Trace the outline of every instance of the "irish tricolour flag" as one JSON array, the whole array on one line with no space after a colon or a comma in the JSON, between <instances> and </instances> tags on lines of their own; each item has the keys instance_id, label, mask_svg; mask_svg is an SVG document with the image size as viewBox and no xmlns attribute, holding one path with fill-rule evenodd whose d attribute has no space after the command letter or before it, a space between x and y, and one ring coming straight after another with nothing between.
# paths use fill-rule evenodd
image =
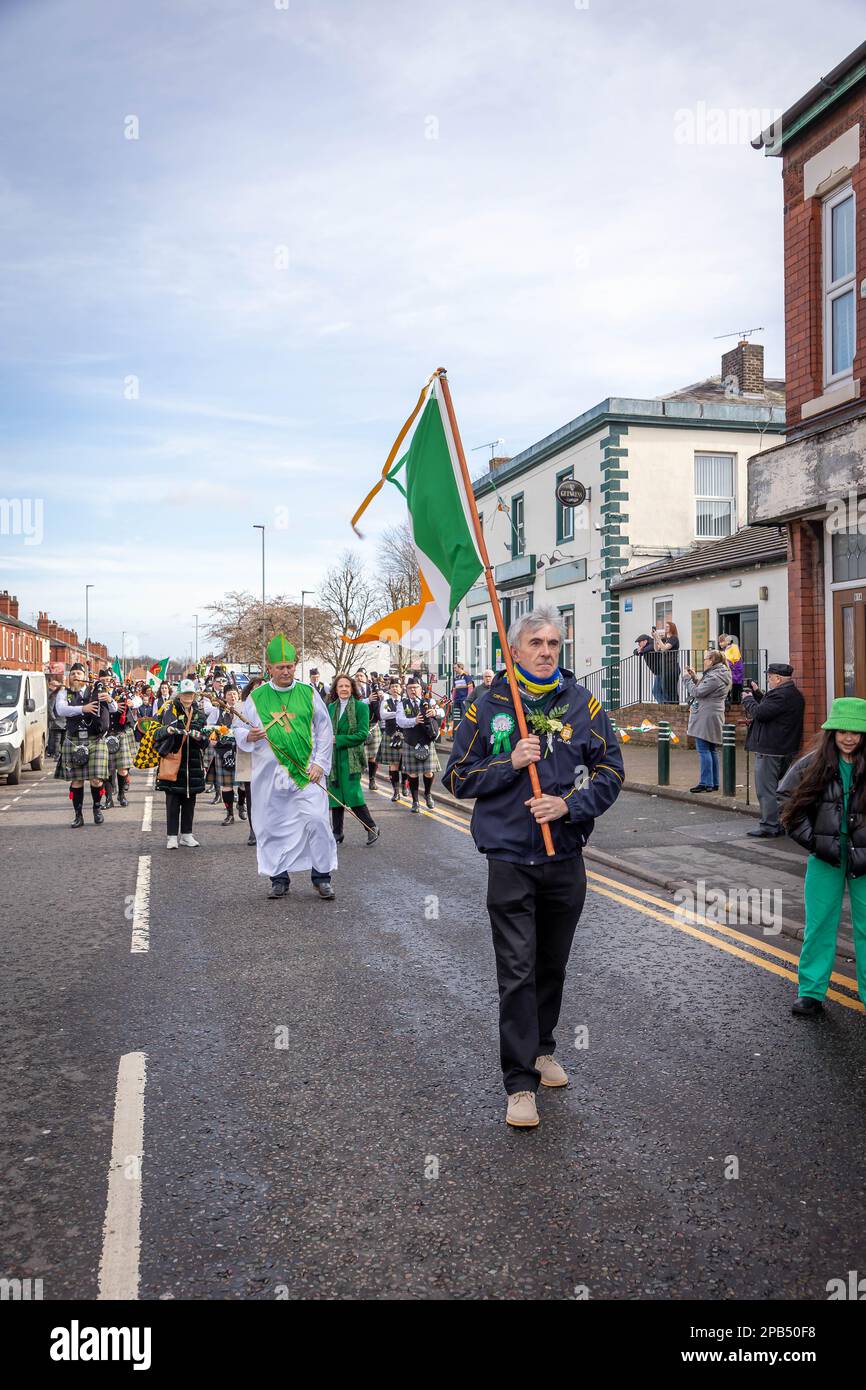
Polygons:
<instances>
[{"instance_id":1,"label":"irish tricolour flag","mask_svg":"<svg viewBox=\"0 0 866 1390\"><path fill-rule=\"evenodd\" d=\"M359 643L375 641L398 643L416 651L429 651L439 643L455 608L484 570L475 534L471 509L438 372L423 389L417 405L395 443L380 480L353 518L353 526L384 481L391 481L405 493L417 562L420 598L416 603L388 614L348 641ZM394 465L394 459L416 417L417 421L408 451Z\"/></svg>"}]
</instances>

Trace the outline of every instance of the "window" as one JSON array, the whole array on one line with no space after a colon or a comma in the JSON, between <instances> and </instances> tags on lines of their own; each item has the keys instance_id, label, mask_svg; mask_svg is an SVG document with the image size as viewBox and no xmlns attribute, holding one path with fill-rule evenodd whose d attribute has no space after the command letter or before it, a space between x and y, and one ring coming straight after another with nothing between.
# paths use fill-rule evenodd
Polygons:
<instances>
[{"instance_id":1,"label":"window","mask_svg":"<svg viewBox=\"0 0 866 1390\"><path fill-rule=\"evenodd\" d=\"M866 578L866 537L855 530L838 532L832 535L832 582L842 582Z\"/></svg>"},{"instance_id":2,"label":"window","mask_svg":"<svg viewBox=\"0 0 866 1390\"><path fill-rule=\"evenodd\" d=\"M696 537L714 539L731 535L735 528L735 455L700 453L695 455Z\"/></svg>"},{"instance_id":3,"label":"window","mask_svg":"<svg viewBox=\"0 0 866 1390\"><path fill-rule=\"evenodd\" d=\"M849 185L827 200L823 209L824 361L824 383L828 385L852 376L855 347L855 204L853 191Z\"/></svg>"},{"instance_id":4,"label":"window","mask_svg":"<svg viewBox=\"0 0 866 1390\"><path fill-rule=\"evenodd\" d=\"M509 625L530 611L532 606L530 595L525 594L517 596L511 598L509 604L510 615L509 618Z\"/></svg>"},{"instance_id":5,"label":"window","mask_svg":"<svg viewBox=\"0 0 866 1390\"><path fill-rule=\"evenodd\" d=\"M472 646L471 669L474 674L480 678L481 674L487 665L487 618L472 620Z\"/></svg>"},{"instance_id":6,"label":"window","mask_svg":"<svg viewBox=\"0 0 866 1390\"><path fill-rule=\"evenodd\" d=\"M574 509L570 507L564 507L556 497L556 539L557 545L574 539ZM572 479L574 475L573 466L556 474L556 486L564 479Z\"/></svg>"},{"instance_id":7,"label":"window","mask_svg":"<svg viewBox=\"0 0 866 1390\"><path fill-rule=\"evenodd\" d=\"M571 671L574 671L574 606L569 606L558 609L562 618L563 632L563 640L560 658L560 665Z\"/></svg>"},{"instance_id":8,"label":"window","mask_svg":"<svg viewBox=\"0 0 866 1390\"><path fill-rule=\"evenodd\" d=\"M660 629L666 621L672 621L673 602L672 597L666 597L654 600L654 626Z\"/></svg>"},{"instance_id":9,"label":"window","mask_svg":"<svg viewBox=\"0 0 866 1390\"><path fill-rule=\"evenodd\" d=\"M511 508L512 536L512 558L522 556L525 552L524 496L522 493L512 497Z\"/></svg>"}]
</instances>

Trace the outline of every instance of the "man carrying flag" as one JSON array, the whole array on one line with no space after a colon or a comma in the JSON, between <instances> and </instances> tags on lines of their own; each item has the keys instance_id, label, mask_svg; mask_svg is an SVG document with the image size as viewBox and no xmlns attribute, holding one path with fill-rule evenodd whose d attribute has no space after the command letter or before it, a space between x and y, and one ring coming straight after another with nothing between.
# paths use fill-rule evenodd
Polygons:
<instances>
[{"instance_id":1,"label":"man carrying flag","mask_svg":"<svg viewBox=\"0 0 866 1390\"><path fill-rule=\"evenodd\" d=\"M269 680L258 686L237 709L246 724L234 726L237 748L252 755L251 795L255 811L258 870L271 879L270 899L282 898L289 892L291 872L310 869L313 885L324 900L335 898L330 875L337 866L336 844L330 825L326 781L331 768L334 735L331 720L323 700L311 686L295 679L297 656L294 646L281 634L271 639L266 650Z\"/></svg>"},{"instance_id":2,"label":"man carrying flag","mask_svg":"<svg viewBox=\"0 0 866 1390\"><path fill-rule=\"evenodd\" d=\"M455 608L483 572L505 663L506 672L466 706L443 781L453 795L476 798L471 829L477 846L488 858L487 905L492 925L500 995L501 1058L508 1101L506 1123L521 1127L537 1127L536 1088L567 1085L568 1076L552 1056L568 955L586 889L581 853L596 816L613 803L622 785L623 763L611 726L600 705L559 663L562 638L560 615L549 607L521 617L507 634L444 368L432 374L388 455L380 480L352 519L353 526L385 481L404 491L398 476L405 466L405 494L418 566L418 602L394 613L348 641L393 641L421 651L437 645ZM418 420L407 454L393 463L417 416Z\"/></svg>"}]
</instances>

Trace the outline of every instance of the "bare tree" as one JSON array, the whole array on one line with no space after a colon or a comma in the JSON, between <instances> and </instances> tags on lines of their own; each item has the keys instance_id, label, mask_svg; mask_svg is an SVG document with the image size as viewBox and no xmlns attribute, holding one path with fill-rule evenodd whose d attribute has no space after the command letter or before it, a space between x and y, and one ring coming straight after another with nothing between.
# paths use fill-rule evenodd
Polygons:
<instances>
[{"instance_id":1,"label":"bare tree","mask_svg":"<svg viewBox=\"0 0 866 1390\"><path fill-rule=\"evenodd\" d=\"M361 559L357 553L347 549L339 558L336 564L328 570L318 592L320 606L330 619L330 636L319 654L338 671L349 674L366 664L373 649L367 646L355 646L343 640L344 635L352 637L364 630L380 613L377 593L365 574Z\"/></svg>"},{"instance_id":2,"label":"bare tree","mask_svg":"<svg viewBox=\"0 0 866 1390\"><path fill-rule=\"evenodd\" d=\"M387 528L383 533L378 553L377 570L379 585L379 596L385 612L392 611L417 603L420 598L420 587L417 556L409 523L405 521L398 525ZM389 643L391 666L402 672L419 666L418 654L398 643Z\"/></svg>"},{"instance_id":3,"label":"bare tree","mask_svg":"<svg viewBox=\"0 0 866 1390\"><path fill-rule=\"evenodd\" d=\"M263 645L276 633L283 633L301 651L301 605L283 595L265 600L264 611L260 599L245 591L232 591L216 602L207 606L207 612L211 615L203 630L214 640L224 660L235 662L253 662L261 660ZM306 654L325 659L331 643L332 623L330 615L321 608L306 606L304 612L304 642Z\"/></svg>"}]
</instances>

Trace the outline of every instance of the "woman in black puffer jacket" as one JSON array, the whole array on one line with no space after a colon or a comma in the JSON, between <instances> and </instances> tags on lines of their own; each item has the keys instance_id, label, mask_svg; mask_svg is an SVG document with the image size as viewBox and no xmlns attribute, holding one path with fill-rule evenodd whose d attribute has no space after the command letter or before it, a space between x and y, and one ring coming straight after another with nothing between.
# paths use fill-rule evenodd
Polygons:
<instances>
[{"instance_id":1,"label":"woman in black puffer jacket","mask_svg":"<svg viewBox=\"0 0 866 1390\"><path fill-rule=\"evenodd\" d=\"M780 784L781 820L789 836L810 851L805 880L805 930L798 971L798 997L791 1012L812 1018L821 1012L834 964L839 921L847 883L854 931L858 993L866 1004L866 736L866 699L842 698L834 701L820 740L813 752L793 765Z\"/></svg>"},{"instance_id":2,"label":"woman in black puffer jacket","mask_svg":"<svg viewBox=\"0 0 866 1390\"><path fill-rule=\"evenodd\" d=\"M181 750L180 767L175 781L157 777L156 788L166 793L167 848L176 850L180 846L197 847L199 843L192 834L196 796L205 789L204 754L210 734L204 715L197 706L195 683L185 678L180 684L178 695L163 715L163 723L156 732L154 740L160 757Z\"/></svg>"}]
</instances>

